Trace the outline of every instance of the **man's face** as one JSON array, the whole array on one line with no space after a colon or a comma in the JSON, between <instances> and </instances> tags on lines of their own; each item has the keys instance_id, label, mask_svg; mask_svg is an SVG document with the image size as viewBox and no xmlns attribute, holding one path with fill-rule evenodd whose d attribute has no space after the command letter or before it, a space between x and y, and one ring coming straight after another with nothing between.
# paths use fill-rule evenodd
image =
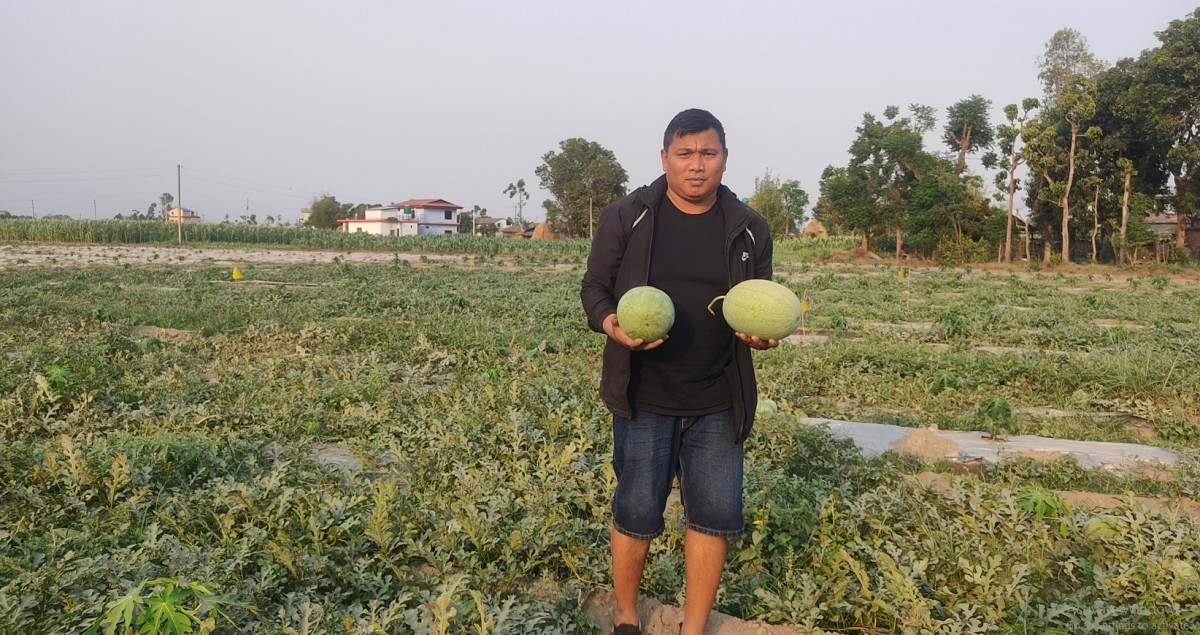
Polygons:
<instances>
[{"instance_id":1,"label":"man's face","mask_svg":"<svg viewBox=\"0 0 1200 635\"><path fill-rule=\"evenodd\" d=\"M677 197L689 203L698 204L710 204L721 181L726 165L728 150L722 147L716 130L711 128L698 133L674 137L668 148L661 152L663 168L665 172L669 191Z\"/></svg>"}]
</instances>

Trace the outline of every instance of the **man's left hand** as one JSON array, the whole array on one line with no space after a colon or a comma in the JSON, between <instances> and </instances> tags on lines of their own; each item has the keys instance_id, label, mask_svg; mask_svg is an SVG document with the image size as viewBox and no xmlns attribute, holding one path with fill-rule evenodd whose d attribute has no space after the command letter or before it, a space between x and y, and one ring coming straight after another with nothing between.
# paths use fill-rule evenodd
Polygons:
<instances>
[{"instance_id":1,"label":"man's left hand","mask_svg":"<svg viewBox=\"0 0 1200 635\"><path fill-rule=\"evenodd\" d=\"M735 335L742 341L754 349L759 350L767 350L778 346L780 341L773 339L762 339L756 336L749 336L739 332L735 332Z\"/></svg>"}]
</instances>

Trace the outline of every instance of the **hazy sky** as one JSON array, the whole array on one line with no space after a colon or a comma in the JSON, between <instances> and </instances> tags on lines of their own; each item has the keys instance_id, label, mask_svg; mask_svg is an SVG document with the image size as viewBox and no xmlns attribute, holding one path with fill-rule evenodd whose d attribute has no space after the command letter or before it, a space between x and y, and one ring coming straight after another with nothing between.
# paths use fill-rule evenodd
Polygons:
<instances>
[{"instance_id":1,"label":"hazy sky","mask_svg":"<svg viewBox=\"0 0 1200 635\"><path fill-rule=\"evenodd\" d=\"M389 203L410 198L444 198L463 207L484 206L492 216L512 216L514 203L501 190L523 177L532 196L525 216L540 217L544 197L533 169L565 138L584 137L611 149L630 175L630 189L658 177L662 130L676 111L691 107L708 108L725 124L731 154L725 183L741 196L751 196L755 177L766 173L800 181L815 202L819 177L826 164L843 165L862 114L918 102L935 107L943 120L946 106L975 93L992 100L995 123L1005 104L1041 94L1034 63L1054 31L1068 26L1084 33L1098 58L1111 63L1157 45L1154 33L1197 8L1193 0L1111 0L816 2L759 0L670 2L472 1L123 1L0 0L0 208L16 214L64 214L101 218L145 208L163 192L176 193L176 165L182 165L182 203L212 222L249 213L295 221L315 194L329 193L343 202Z\"/></svg>"}]
</instances>

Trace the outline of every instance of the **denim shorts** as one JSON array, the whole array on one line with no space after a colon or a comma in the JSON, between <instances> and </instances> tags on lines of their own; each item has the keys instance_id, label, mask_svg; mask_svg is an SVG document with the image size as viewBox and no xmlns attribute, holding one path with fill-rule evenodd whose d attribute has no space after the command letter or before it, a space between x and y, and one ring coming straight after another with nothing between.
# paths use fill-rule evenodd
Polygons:
<instances>
[{"instance_id":1,"label":"denim shorts","mask_svg":"<svg viewBox=\"0 0 1200 635\"><path fill-rule=\"evenodd\" d=\"M641 540L650 540L664 531L664 513L674 478L678 475L687 528L706 535L730 538L742 535L744 523L742 513L743 446L736 442L731 409L712 414L684 417L636 411L632 420L614 414L614 439L613 466L617 481L612 507L615 530L627 536Z\"/></svg>"}]
</instances>

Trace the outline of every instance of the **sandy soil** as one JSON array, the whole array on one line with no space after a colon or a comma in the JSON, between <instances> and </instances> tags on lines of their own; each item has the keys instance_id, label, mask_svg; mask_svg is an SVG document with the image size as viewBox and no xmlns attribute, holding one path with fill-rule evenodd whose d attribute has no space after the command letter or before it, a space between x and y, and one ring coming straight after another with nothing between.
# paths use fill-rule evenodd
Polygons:
<instances>
[{"instance_id":1,"label":"sandy soil","mask_svg":"<svg viewBox=\"0 0 1200 635\"><path fill-rule=\"evenodd\" d=\"M710 616L704 635L834 635L820 630L807 630L792 626L770 625L762 622L741 620L721 613L713 612ZM643 632L647 635L674 635L678 633L683 619L683 608L662 604L652 599L643 599L639 602L638 610ZM595 593L587 602L586 611L597 623L597 635L612 633L612 615L615 605L612 593Z\"/></svg>"}]
</instances>

